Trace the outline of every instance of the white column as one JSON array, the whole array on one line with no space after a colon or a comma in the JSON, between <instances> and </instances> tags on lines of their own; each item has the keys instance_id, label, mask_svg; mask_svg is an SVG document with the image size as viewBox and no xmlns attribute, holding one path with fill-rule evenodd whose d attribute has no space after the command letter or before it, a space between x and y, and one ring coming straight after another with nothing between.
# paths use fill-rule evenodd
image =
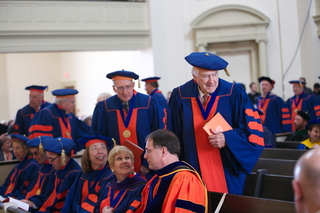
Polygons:
<instances>
[{"instance_id":1,"label":"white column","mask_svg":"<svg viewBox=\"0 0 320 213\"><path fill-rule=\"evenodd\" d=\"M267 40L265 39L261 39L256 41L259 45L259 70L260 76L267 76L269 75L268 68L267 51L267 44L266 46Z\"/></svg>"}]
</instances>

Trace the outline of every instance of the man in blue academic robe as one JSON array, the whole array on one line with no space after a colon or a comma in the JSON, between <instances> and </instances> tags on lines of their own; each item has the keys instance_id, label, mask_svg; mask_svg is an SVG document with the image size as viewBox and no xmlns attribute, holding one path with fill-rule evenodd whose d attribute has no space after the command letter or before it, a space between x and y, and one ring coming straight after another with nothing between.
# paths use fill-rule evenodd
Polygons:
<instances>
[{"instance_id":1,"label":"man in blue academic robe","mask_svg":"<svg viewBox=\"0 0 320 213\"><path fill-rule=\"evenodd\" d=\"M47 189L45 195L44 202L42 206L38 212L60 212L64 205L64 203L70 187L77 181L80 176L82 172L81 168L78 164L71 156L71 152L74 148L76 144L70 139L66 138L59 137L59 138L46 139L43 143L43 147L47 154L49 162L56 170L54 174L50 180L50 184Z\"/></svg>"},{"instance_id":2,"label":"man in blue academic robe","mask_svg":"<svg viewBox=\"0 0 320 213\"><path fill-rule=\"evenodd\" d=\"M42 110L37 113L32 122L30 128L30 134L29 138L33 139L34 138L40 136L48 136L56 138L59 137L69 138L76 142L82 137L90 132L90 127L82 121L80 120L72 113L74 109L75 105L75 99L74 95L78 93L78 91L73 89L60 89L52 91L52 95L56 96L55 103L48 107ZM76 149L77 151L82 148L78 147Z\"/></svg>"},{"instance_id":3,"label":"man in blue academic robe","mask_svg":"<svg viewBox=\"0 0 320 213\"><path fill-rule=\"evenodd\" d=\"M307 112L311 119L316 119L319 115L320 117L320 106L319 106L315 97L308 94L304 92L303 87L306 83L302 81L295 80L293 81L288 82L293 85L293 91L295 95L289 99L287 101L287 106L289 110L291 117L292 132L296 130L295 129L294 121L298 111L303 110L301 111Z\"/></svg>"},{"instance_id":4,"label":"man in blue academic robe","mask_svg":"<svg viewBox=\"0 0 320 213\"><path fill-rule=\"evenodd\" d=\"M265 126L274 134L286 132L291 132L291 121L289 111L283 100L279 97L271 92L276 82L268 77L263 76L258 79L260 83L261 87L262 95L258 98L257 103L257 108L264 113L260 116L262 124Z\"/></svg>"},{"instance_id":5,"label":"man in blue academic robe","mask_svg":"<svg viewBox=\"0 0 320 213\"><path fill-rule=\"evenodd\" d=\"M51 105L51 103L45 101L44 98L44 91L47 87L48 86L43 86L33 85L25 88L25 90L29 90L30 91L29 98L29 104L22 108L17 111L14 127L13 132L15 134L25 135L28 136L29 134L28 130L35 113L44 108Z\"/></svg>"},{"instance_id":6,"label":"man in blue academic robe","mask_svg":"<svg viewBox=\"0 0 320 213\"><path fill-rule=\"evenodd\" d=\"M118 145L122 145L126 139L143 149L145 146L145 137L150 133L156 130L164 127L164 122L165 117L162 109L157 101L150 96L139 93L134 90L135 83L131 80L140 78L139 76L133 72L121 70L109 73L106 77L113 80L113 89L117 94L97 104L92 119L91 135L102 135L108 137L114 138ZM135 171L140 173L141 177L150 172L149 171L147 162L141 154L139 162L135 162L134 167Z\"/></svg>"},{"instance_id":7,"label":"man in blue academic robe","mask_svg":"<svg viewBox=\"0 0 320 213\"><path fill-rule=\"evenodd\" d=\"M193 79L181 86L173 90L169 103L168 110L168 129L174 132L178 136L181 143L181 154L180 159L186 161L194 167L201 176L207 187L208 191L212 191L236 194L242 194L245 182L246 174L250 174L263 149L264 144L263 135L263 130L258 112L254 108L251 102L243 88L240 84L230 83L219 78L218 75L218 70L225 69L228 63L221 58L211 53L199 52L195 52L186 57L187 62L193 66L192 71ZM222 114L222 118L219 122L224 120L229 124L232 129L224 132L218 125L215 129L210 129L209 136L202 127L213 118L218 113Z\"/></svg>"}]
</instances>

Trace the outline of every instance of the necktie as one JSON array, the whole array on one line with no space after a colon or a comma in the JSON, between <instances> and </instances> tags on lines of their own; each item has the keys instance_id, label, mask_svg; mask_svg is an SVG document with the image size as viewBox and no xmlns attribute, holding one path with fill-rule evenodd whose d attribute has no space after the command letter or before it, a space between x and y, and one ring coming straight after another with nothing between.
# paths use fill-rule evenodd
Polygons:
<instances>
[{"instance_id":1,"label":"necktie","mask_svg":"<svg viewBox=\"0 0 320 213\"><path fill-rule=\"evenodd\" d=\"M128 113L128 105L129 104L125 103L124 102L123 107L126 113Z\"/></svg>"},{"instance_id":2,"label":"necktie","mask_svg":"<svg viewBox=\"0 0 320 213\"><path fill-rule=\"evenodd\" d=\"M202 104L205 109L205 106L208 100L209 96L210 95L204 95L203 98Z\"/></svg>"}]
</instances>

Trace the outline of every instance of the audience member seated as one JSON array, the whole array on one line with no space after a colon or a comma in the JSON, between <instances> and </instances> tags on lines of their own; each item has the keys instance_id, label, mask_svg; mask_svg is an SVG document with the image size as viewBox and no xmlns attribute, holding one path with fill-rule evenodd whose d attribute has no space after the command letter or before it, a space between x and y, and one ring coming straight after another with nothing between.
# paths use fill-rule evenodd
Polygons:
<instances>
[{"instance_id":1,"label":"audience member seated","mask_svg":"<svg viewBox=\"0 0 320 213\"><path fill-rule=\"evenodd\" d=\"M252 82L250 85L250 93L248 93L248 96L253 105L256 107L256 103L258 98L261 94L262 93L257 92L257 86L255 82Z\"/></svg>"},{"instance_id":2,"label":"audience member seated","mask_svg":"<svg viewBox=\"0 0 320 213\"><path fill-rule=\"evenodd\" d=\"M37 173L35 177L28 187L26 195L22 201L29 204L29 211L36 212L43 204L45 194L47 187L50 183L49 181L54 174L55 170L49 162L47 158L47 154L44 152L42 142L43 141L52 137L46 136L41 136L28 141L28 146L32 156L38 163L40 166Z\"/></svg>"},{"instance_id":3,"label":"audience member seated","mask_svg":"<svg viewBox=\"0 0 320 213\"><path fill-rule=\"evenodd\" d=\"M33 178L37 171L39 166L37 162L29 155L29 150L27 145L27 141L29 141L29 138L19 135L15 134L11 134L12 142L12 147L14 155L20 162L15 166L6 179L4 184L0 188L0 195L7 197L9 196L17 198L26 194L26 192L28 185Z\"/></svg>"},{"instance_id":4,"label":"audience member seated","mask_svg":"<svg viewBox=\"0 0 320 213\"><path fill-rule=\"evenodd\" d=\"M295 203L296 213L314 213L319 212L320 208L320 163L319 165L320 159L320 149L314 149L309 151L300 157L295 167L294 172L294 179L292 182L293 189L294 191Z\"/></svg>"},{"instance_id":5,"label":"audience member seated","mask_svg":"<svg viewBox=\"0 0 320 213\"><path fill-rule=\"evenodd\" d=\"M81 165L83 172L79 180L74 183L71 187L69 191L64 205L60 213L69 213L73 212L75 213L79 211L82 204L87 207L93 209L96 204L96 200L91 200L90 199L91 203L84 203L84 200L89 196L90 197L92 191L99 191L100 187L106 185L109 181L113 179L113 174L107 162L108 158L108 154L113 147L115 146L115 142L110 138L102 136L85 136L81 138L78 142L83 149L85 149L81 161Z\"/></svg>"},{"instance_id":6,"label":"audience member seated","mask_svg":"<svg viewBox=\"0 0 320 213\"><path fill-rule=\"evenodd\" d=\"M288 135L285 141L303 141L309 138L309 135L307 130L306 127L310 119L310 116L306 113L300 110L301 111L298 111L294 121L295 131Z\"/></svg>"},{"instance_id":7,"label":"audience member seated","mask_svg":"<svg viewBox=\"0 0 320 213\"><path fill-rule=\"evenodd\" d=\"M167 130L157 130L146 137L146 151L144 156L147 160L149 164L149 168L157 171L157 175L150 180L142 191L141 203L135 212L141 213L142 212L195 212L199 213L203 212L207 212L207 193L206 188L198 173L188 164L182 161L179 161L180 145L178 137L173 133ZM132 205L138 205L137 201Z\"/></svg>"},{"instance_id":8,"label":"audience member seated","mask_svg":"<svg viewBox=\"0 0 320 213\"><path fill-rule=\"evenodd\" d=\"M11 150L11 144L12 146L11 142L10 137L6 136L6 134L3 135L5 136L1 137L1 142L0 157L0 161L7 161L15 159L15 158L12 151Z\"/></svg>"},{"instance_id":9,"label":"audience member seated","mask_svg":"<svg viewBox=\"0 0 320 213\"><path fill-rule=\"evenodd\" d=\"M133 172L134 158L132 151L124 146L115 146L110 152L108 157L108 161L111 168L116 178L110 182L106 186L102 186L99 191L95 192L96 196L88 197L87 198L82 205L82 210L79 212L93 212L97 213L118 212L126 212L130 208L131 210L135 210L135 205L129 205L136 199L140 200L141 192L147 182L138 174ZM87 208L86 203L91 203L93 198L97 196L98 197L98 201L94 208L93 207Z\"/></svg>"},{"instance_id":10,"label":"audience member seated","mask_svg":"<svg viewBox=\"0 0 320 213\"><path fill-rule=\"evenodd\" d=\"M67 194L69 190L73 183L77 181L80 176L82 171L81 168L75 160L71 156L71 152L75 147L76 145L71 139L59 137L60 138L54 138L46 139L43 143L43 147L47 154L49 161L56 170L54 174L50 180L50 186L48 186L44 199L44 203L38 212L60 212L64 205Z\"/></svg>"},{"instance_id":11,"label":"audience member seated","mask_svg":"<svg viewBox=\"0 0 320 213\"><path fill-rule=\"evenodd\" d=\"M308 124L307 128L309 136L309 138L301 143L297 148L298 149L307 149L318 148L320 145L320 119L311 119Z\"/></svg>"}]
</instances>

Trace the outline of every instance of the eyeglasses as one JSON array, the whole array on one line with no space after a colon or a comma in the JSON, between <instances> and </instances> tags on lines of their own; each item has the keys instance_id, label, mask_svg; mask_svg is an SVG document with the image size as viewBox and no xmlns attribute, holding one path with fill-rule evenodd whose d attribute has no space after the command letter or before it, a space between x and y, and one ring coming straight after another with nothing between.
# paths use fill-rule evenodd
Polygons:
<instances>
[{"instance_id":1,"label":"eyeglasses","mask_svg":"<svg viewBox=\"0 0 320 213\"><path fill-rule=\"evenodd\" d=\"M48 158L48 161L51 163L61 155L59 153L59 155L52 159L50 158Z\"/></svg>"},{"instance_id":2,"label":"eyeglasses","mask_svg":"<svg viewBox=\"0 0 320 213\"><path fill-rule=\"evenodd\" d=\"M156 148L152 149L145 149L145 154L150 154L151 151L157 149L161 149L159 148Z\"/></svg>"},{"instance_id":3,"label":"eyeglasses","mask_svg":"<svg viewBox=\"0 0 320 213\"><path fill-rule=\"evenodd\" d=\"M35 155L36 157L39 153L39 151L35 152L32 153L31 151L31 156Z\"/></svg>"},{"instance_id":4,"label":"eyeglasses","mask_svg":"<svg viewBox=\"0 0 320 213\"><path fill-rule=\"evenodd\" d=\"M119 92L123 92L125 88L127 91L128 91L133 89L133 85L128 85L124 87L123 86L119 87L114 86L117 91Z\"/></svg>"}]
</instances>

